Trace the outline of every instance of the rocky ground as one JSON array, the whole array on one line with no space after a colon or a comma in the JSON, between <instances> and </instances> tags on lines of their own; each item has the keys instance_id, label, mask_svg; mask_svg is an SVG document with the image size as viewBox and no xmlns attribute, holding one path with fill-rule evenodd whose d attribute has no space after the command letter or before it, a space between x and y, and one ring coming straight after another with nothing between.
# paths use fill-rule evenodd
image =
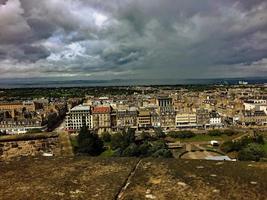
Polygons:
<instances>
[{"instance_id":1,"label":"rocky ground","mask_svg":"<svg viewBox=\"0 0 267 200\"><path fill-rule=\"evenodd\" d=\"M182 200L227 199L235 200L233 199L263 200L267 199L267 163L239 162L223 162L199 160L156 159L148 158L144 159L124 158L107 158L77 157L73 158L68 157L64 158L25 158L8 162L0 162L0 199L10 200L15 199L96 199L100 200L105 199L131 199L136 200L143 199Z\"/></svg>"}]
</instances>

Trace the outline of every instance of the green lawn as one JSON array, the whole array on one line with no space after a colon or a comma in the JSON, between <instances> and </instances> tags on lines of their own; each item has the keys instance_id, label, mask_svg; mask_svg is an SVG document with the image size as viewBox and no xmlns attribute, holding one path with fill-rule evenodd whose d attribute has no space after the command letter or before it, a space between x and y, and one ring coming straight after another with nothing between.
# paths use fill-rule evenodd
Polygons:
<instances>
[{"instance_id":1,"label":"green lawn","mask_svg":"<svg viewBox=\"0 0 267 200\"><path fill-rule=\"evenodd\" d=\"M70 137L71 145L75 148L79 147L78 146L77 136L76 138L76 136L72 136Z\"/></svg>"},{"instance_id":2,"label":"green lawn","mask_svg":"<svg viewBox=\"0 0 267 200\"><path fill-rule=\"evenodd\" d=\"M112 157L112 156L114 152L113 150L109 149L107 149L107 150L101 153L100 156L101 157Z\"/></svg>"}]
</instances>

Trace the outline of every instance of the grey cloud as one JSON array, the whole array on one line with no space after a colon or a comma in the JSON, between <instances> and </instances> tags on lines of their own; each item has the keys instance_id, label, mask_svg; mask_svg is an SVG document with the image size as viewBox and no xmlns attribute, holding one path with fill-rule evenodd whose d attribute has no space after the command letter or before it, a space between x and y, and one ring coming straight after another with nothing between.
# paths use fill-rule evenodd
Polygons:
<instances>
[{"instance_id":1,"label":"grey cloud","mask_svg":"<svg viewBox=\"0 0 267 200\"><path fill-rule=\"evenodd\" d=\"M201 1L185 0L120 0L102 1L94 0L60 1L48 0L44 1L34 0L12 0L6 1L0 0L0 64L2 68L2 75L8 74L16 76L24 71L19 69L30 69L35 76L56 75L75 75L80 76L85 74L105 77L107 71L114 77L120 73L125 73L125 77L129 78L133 73L141 78L181 78L207 77L218 74L216 70L222 74L221 69L226 69L225 76L234 74L234 71L245 69L250 66L250 75L255 67L255 74L259 73L255 63L267 58L267 2L263 0L227 0L223 1L215 0L205 0ZM229 73L229 69L233 69L233 73ZM267 73L263 69L262 73ZM265 65L265 61L261 66Z\"/></svg>"}]
</instances>

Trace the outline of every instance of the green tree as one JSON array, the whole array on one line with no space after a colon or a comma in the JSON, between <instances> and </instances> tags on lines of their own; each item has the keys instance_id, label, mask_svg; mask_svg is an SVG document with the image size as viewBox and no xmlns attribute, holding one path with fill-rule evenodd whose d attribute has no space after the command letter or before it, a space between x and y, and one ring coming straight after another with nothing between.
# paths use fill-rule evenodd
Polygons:
<instances>
[{"instance_id":1,"label":"green tree","mask_svg":"<svg viewBox=\"0 0 267 200\"><path fill-rule=\"evenodd\" d=\"M173 156L170 150L166 149L160 149L151 155L153 156L151 157L162 158L172 158Z\"/></svg>"},{"instance_id":2,"label":"green tree","mask_svg":"<svg viewBox=\"0 0 267 200\"><path fill-rule=\"evenodd\" d=\"M150 134L147 132L143 131L140 136L141 139L144 140L148 140L150 138Z\"/></svg>"},{"instance_id":3,"label":"green tree","mask_svg":"<svg viewBox=\"0 0 267 200\"><path fill-rule=\"evenodd\" d=\"M122 155L128 157L139 156L139 150L137 145L133 143L132 143L123 151Z\"/></svg>"},{"instance_id":4,"label":"green tree","mask_svg":"<svg viewBox=\"0 0 267 200\"><path fill-rule=\"evenodd\" d=\"M149 156L149 150L151 147L151 145L146 141L140 145L139 148L139 152L141 156Z\"/></svg>"},{"instance_id":5,"label":"green tree","mask_svg":"<svg viewBox=\"0 0 267 200\"><path fill-rule=\"evenodd\" d=\"M111 147L113 150L118 149L118 148L123 150L124 149L128 146L128 142L127 144L124 140L124 138L121 132L118 132L114 134L111 137L111 144L110 142Z\"/></svg>"},{"instance_id":6,"label":"green tree","mask_svg":"<svg viewBox=\"0 0 267 200\"><path fill-rule=\"evenodd\" d=\"M238 154L238 158L239 160L250 161L258 161L263 157L265 156L265 152L263 148L258 144L254 143L252 143L250 144L239 152Z\"/></svg>"},{"instance_id":7,"label":"green tree","mask_svg":"<svg viewBox=\"0 0 267 200\"><path fill-rule=\"evenodd\" d=\"M166 135L161 128L155 128L154 131L156 138L165 138L166 136Z\"/></svg>"},{"instance_id":8,"label":"green tree","mask_svg":"<svg viewBox=\"0 0 267 200\"><path fill-rule=\"evenodd\" d=\"M83 126L80 130L78 137L78 152L82 154L87 154L92 156L96 156L100 154L103 150L103 142L96 133L90 131L87 126Z\"/></svg>"},{"instance_id":9,"label":"green tree","mask_svg":"<svg viewBox=\"0 0 267 200\"><path fill-rule=\"evenodd\" d=\"M111 140L111 136L109 132L103 132L101 136L101 137L104 142L110 142Z\"/></svg>"},{"instance_id":10,"label":"green tree","mask_svg":"<svg viewBox=\"0 0 267 200\"><path fill-rule=\"evenodd\" d=\"M212 130L208 131L208 135L213 136L220 136L224 133L219 130L215 129L216 130Z\"/></svg>"},{"instance_id":11,"label":"green tree","mask_svg":"<svg viewBox=\"0 0 267 200\"><path fill-rule=\"evenodd\" d=\"M190 138L195 137L195 133L194 133L191 131L172 131L168 133L168 137L169 136L173 138L181 138L179 139Z\"/></svg>"},{"instance_id":12,"label":"green tree","mask_svg":"<svg viewBox=\"0 0 267 200\"><path fill-rule=\"evenodd\" d=\"M228 136L232 136L236 134L237 133L233 130L231 129L227 129L223 131L223 135L224 134Z\"/></svg>"}]
</instances>

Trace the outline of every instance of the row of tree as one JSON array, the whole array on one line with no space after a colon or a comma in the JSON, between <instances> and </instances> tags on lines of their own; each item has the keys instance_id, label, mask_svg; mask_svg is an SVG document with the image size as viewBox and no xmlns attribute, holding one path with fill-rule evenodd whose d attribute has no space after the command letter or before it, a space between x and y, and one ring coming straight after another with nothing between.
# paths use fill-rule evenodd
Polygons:
<instances>
[{"instance_id":1,"label":"row of tree","mask_svg":"<svg viewBox=\"0 0 267 200\"><path fill-rule=\"evenodd\" d=\"M141 135L140 139L137 140L135 134L135 130L133 129L124 130L113 134L112 135L106 132L101 135L100 137L95 133L89 130L85 126L81 128L78 137L78 148L77 150L79 154L85 154L93 156L96 156L102 153L105 149L110 149L114 152L113 156L132 157L163 157L167 158L172 157L172 153L168 149L166 144L162 137L166 136L159 130L155 131L154 137L144 131Z\"/></svg>"},{"instance_id":2,"label":"row of tree","mask_svg":"<svg viewBox=\"0 0 267 200\"><path fill-rule=\"evenodd\" d=\"M265 143L264 138L263 136L258 134L252 137L245 137L240 140L236 141L228 141L222 144L220 149L226 153L235 152L237 152L237 154L238 160L257 161L266 156L266 153L263 147L263 146Z\"/></svg>"}]
</instances>

